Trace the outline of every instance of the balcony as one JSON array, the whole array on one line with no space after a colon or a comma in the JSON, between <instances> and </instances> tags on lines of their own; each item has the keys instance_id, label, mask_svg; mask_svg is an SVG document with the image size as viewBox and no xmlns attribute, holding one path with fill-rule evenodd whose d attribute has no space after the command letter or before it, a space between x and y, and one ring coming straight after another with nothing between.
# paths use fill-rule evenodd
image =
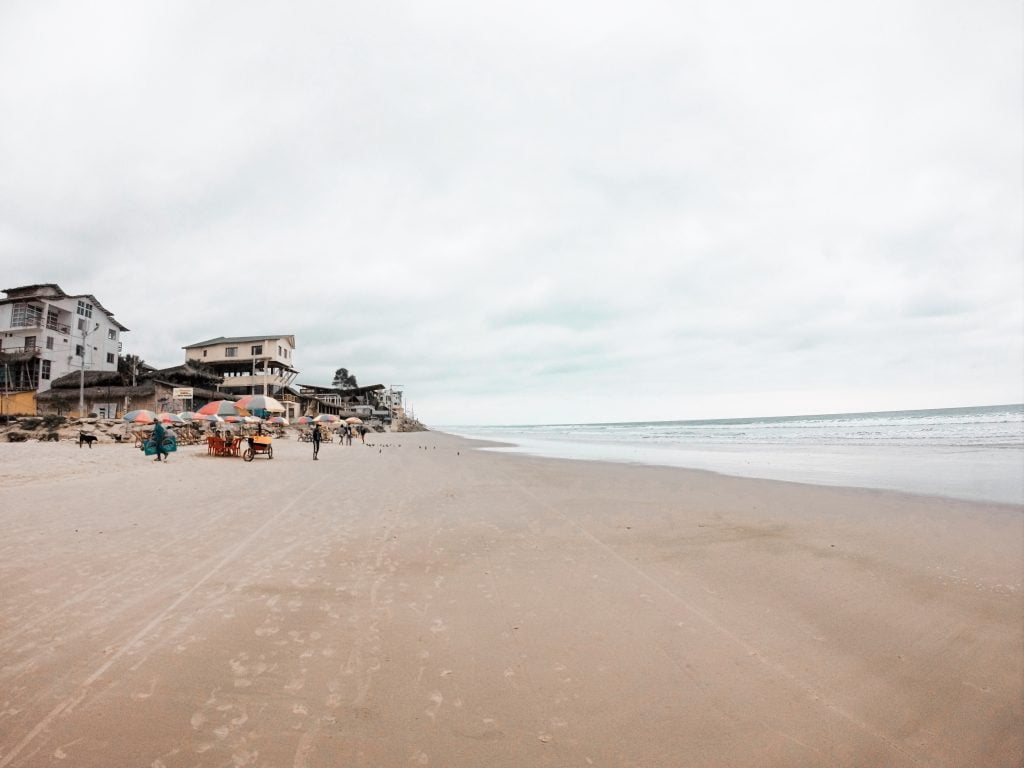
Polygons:
<instances>
[{"instance_id":1,"label":"balcony","mask_svg":"<svg viewBox=\"0 0 1024 768\"><path fill-rule=\"evenodd\" d=\"M34 318L30 319L16 319L11 321L8 329L40 329L45 328L59 333L65 335L71 335L71 327L67 325L51 320L44 321L40 318Z\"/></svg>"},{"instance_id":2,"label":"balcony","mask_svg":"<svg viewBox=\"0 0 1024 768\"><path fill-rule=\"evenodd\" d=\"M23 344L16 344L0 345L0 354L5 358L15 357L22 360L31 358L41 354L42 348L38 346L27 346ZM10 362L9 359L4 361Z\"/></svg>"},{"instance_id":3,"label":"balcony","mask_svg":"<svg viewBox=\"0 0 1024 768\"><path fill-rule=\"evenodd\" d=\"M254 389L258 391L262 391L263 386L266 385L272 388L284 388L291 382L288 377L270 374L264 375L258 372L255 376L251 375L244 375L228 376L224 377L221 384L221 388L230 390L241 389L247 390Z\"/></svg>"},{"instance_id":4,"label":"balcony","mask_svg":"<svg viewBox=\"0 0 1024 768\"><path fill-rule=\"evenodd\" d=\"M65 335L71 335L71 330L70 326L49 320L48 320L44 326L49 330L53 330Z\"/></svg>"}]
</instances>

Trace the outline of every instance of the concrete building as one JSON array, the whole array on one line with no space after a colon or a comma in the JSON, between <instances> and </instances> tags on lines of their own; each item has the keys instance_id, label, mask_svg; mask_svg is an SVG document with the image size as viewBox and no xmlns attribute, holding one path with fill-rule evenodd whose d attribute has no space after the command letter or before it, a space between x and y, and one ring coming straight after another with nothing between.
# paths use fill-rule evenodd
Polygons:
<instances>
[{"instance_id":1,"label":"concrete building","mask_svg":"<svg viewBox=\"0 0 1024 768\"><path fill-rule=\"evenodd\" d=\"M311 385L300 385L298 397L302 405L304 415L314 415L320 413L334 414L344 418L355 416L367 423L386 424L390 423L390 412L381 406L382 393L387 391L384 385L378 384L370 386L344 389Z\"/></svg>"},{"instance_id":2,"label":"concrete building","mask_svg":"<svg viewBox=\"0 0 1024 768\"><path fill-rule=\"evenodd\" d=\"M4 298L0 299L0 413L37 413L36 395L48 391L54 380L72 373L116 371L121 347L121 335L128 331L92 294L68 295L56 284L38 284L3 290Z\"/></svg>"},{"instance_id":3,"label":"concrete building","mask_svg":"<svg viewBox=\"0 0 1024 768\"><path fill-rule=\"evenodd\" d=\"M299 373L294 367L295 336L291 335L267 335L263 336L219 337L185 346L186 362L199 362L223 377L219 389L227 395L267 394L280 400L288 410L285 415L291 417L299 415L299 407L294 394L290 386Z\"/></svg>"}]
</instances>

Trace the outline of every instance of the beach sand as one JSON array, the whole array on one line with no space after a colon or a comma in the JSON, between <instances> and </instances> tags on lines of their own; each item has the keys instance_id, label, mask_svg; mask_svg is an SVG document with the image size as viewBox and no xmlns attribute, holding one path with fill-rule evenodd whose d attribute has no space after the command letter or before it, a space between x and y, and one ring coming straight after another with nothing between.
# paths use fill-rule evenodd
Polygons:
<instances>
[{"instance_id":1,"label":"beach sand","mask_svg":"<svg viewBox=\"0 0 1024 768\"><path fill-rule=\"evenodd\" d=\"M279 439L273 461L214 458L198 447L183 448L159 465L128 445L0 444L0 768L62 765L80 768L228 766L287 768L446 766L530 768L537 766L1019 766L1024 758L1024 513L1016 507L737 478L681 469L552 460L475 450L472 442L437 433L368 435L373 446L324 444L315 463L310 444Z\"/></svg>"}]
</instances>

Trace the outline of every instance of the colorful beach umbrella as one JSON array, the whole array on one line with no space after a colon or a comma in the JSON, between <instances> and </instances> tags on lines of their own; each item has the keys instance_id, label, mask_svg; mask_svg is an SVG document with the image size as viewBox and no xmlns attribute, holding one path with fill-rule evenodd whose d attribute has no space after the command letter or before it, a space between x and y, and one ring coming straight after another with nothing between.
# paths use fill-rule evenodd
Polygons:
<instances>
[{"instance_id":1,"label":"colorful beach umbrella","mask_svg":"<svg viewBox=\"0 0 1024 768\"><path fill-rule=\"evenodd\" d=\"M346 419L345 418L345 422L349 424L361 424L364 422L358 417L353 416Z\"/></svg>"},{"instance_id":2,"label":"colorful beach umbrella","mask_svg":"<svg viewBox=\"0 0 1024 768\"><path fill-rule=\"evenodd\" d=\"M179 415L168 412L161 412L156 417L161 423L168 424L184 424L185 422Z\"/></svg>"},{"instance_id":3,"label":"colorful beach umbrella","mask_svg":"<svg viewBox=\"0 0 1024 768\"><path fill-rule=\"evenodd\" d=\"M151 424L156 421L157 415L154 411L146 409L139 409L128 412L123 416L123 420L128 423L143 424Z\"/></svg>"},{"instance_id":4,"label":"colorful beach umbrella","mask_svg":"<svg viewBox=\"0 0 1024 768\"><path fill-rule=\"evenodd\" d=\"M184 411L177 414L182 420L187 422L195 419L196 415L193 411Z\"/></svg>"},{"instance_id":5,"label":"colorful beach umbrella","mask_svg":"<svg viewBox=\"0 0 1024 768\"><path fill-rule=\"evenodd\" d=\"M222 417L215 414L195 414L192 421L214 423L223 423L225 419Z\"/></svg>"},{"instance_id":6,"label":"colorful beach umbrella","mask_svg":"<svg viewBox=\"0 0 1024 768\"><path fill-rule=\"evenodd\" d=\"M307 425L313 422L312 418L308 416L301 416L297 418L295 423L299 425Z\"/></svg>"},{"instance_id":7,"label":"colorful beach umbrella","mask_svg":"<svg viewBox=\"0 0 1024 768\"><path fill-rule=\"evenodd\" d=\"M336 415L332 414L320 414L313 418L313 422L327 423L331 423L339 421L340 417Z\"/></svg>"},{"instance_id":8,"label":"colorful beach umbrella","mask_svg":"<svg viewBox=\"0 0 1024 768\"><path fill-rule=\"evenodd\" d=\"M245 416L249 415L248 411L238 405L236 401L222 400L217 400L206 404L197 410L196 413L202 415L237 416Z\"/></svg>"},{"instance_id":9,"label":"colorful beach umbrella","mask_svg":"<svg viewBox=\"0 0 1024 768\"><path fill-rule=\"evenodd\" d=\"M283 404L273 397L265 395L248 395L240 398L237 402L238 406L249 411L265 411L271 413L283 413L286 409Z\"/></svg>"},{"instance_id":10,"label":"colorful beach umbrella","mask_svg":"<svg viewBox=\"0 0 1024 768\"><path fill-rule=\"evenodd\" d=\"M277 425L281 425L285 426L289 424L289 420L287 418L280 416L275 416L268 419L268 423Z\"/></svg>"}]
</instances>

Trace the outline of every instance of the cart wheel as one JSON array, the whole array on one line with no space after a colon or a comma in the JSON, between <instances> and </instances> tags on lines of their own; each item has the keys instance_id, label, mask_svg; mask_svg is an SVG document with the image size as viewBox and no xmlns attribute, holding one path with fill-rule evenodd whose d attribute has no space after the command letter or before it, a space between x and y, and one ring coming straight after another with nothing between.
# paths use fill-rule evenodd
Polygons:
<instances>
[{"instance_id":1,"label":"cart wheel","mask_svg":"<svg viewBox=\"0 0 1024 768\"><path fill-rule=\"evenodd\" d=\"M244 461L248 462L252 461L254 457L254 453L252 448L248 448L243 452L243 457Z\"/></svg>"},{"instance_id":2,"label":"cart wheel","mask_svg":"<svg viewBox=\"0 0 1024 768\"><path fill-rule=\"evenodd\" d=\"M268 457L269 459L273 459L273 451L272 446L268 446L267 451Z\"/></svg>"}]
</instances>

